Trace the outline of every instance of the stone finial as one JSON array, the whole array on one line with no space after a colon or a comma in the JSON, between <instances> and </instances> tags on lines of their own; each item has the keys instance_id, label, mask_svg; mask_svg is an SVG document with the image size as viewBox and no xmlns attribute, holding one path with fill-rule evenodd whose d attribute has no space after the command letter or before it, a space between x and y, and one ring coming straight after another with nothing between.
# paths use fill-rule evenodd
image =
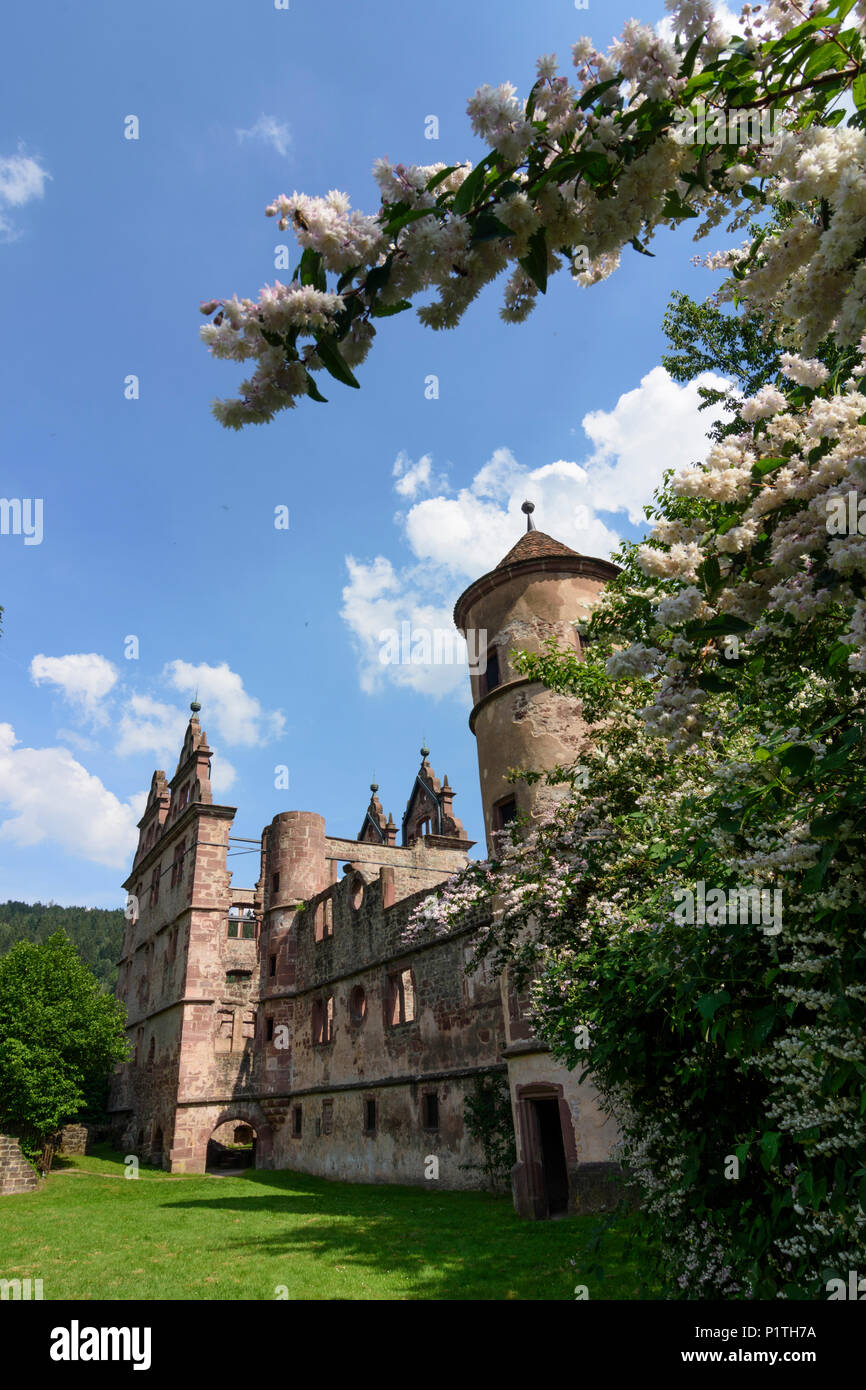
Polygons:
<instances>
[{"instance_id":1,"label":"stone finial","mask_svg":"<svg viewBox=\"0 0 866 1390\"><path fill-rule=\"evenodd\" d=\"M526 528L527 532L536 530L532 515L535 509L535 504L529 500L522 502L521 511L527 516L527 524Z\"/></svg>"}]
</instances>

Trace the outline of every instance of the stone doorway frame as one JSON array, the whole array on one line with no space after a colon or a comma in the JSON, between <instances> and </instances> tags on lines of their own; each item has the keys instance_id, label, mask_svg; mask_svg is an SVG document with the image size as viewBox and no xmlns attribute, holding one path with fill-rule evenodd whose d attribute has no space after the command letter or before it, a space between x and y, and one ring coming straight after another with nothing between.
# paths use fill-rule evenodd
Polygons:
<instances>
[{"instance_id":1,"label":"stone doorway frame","mask_svg":"<svg viewBox=\"0 0 866 1390\"><path fill-rule=\"evenodd\" d=\"M568 1188L567 1211L573 1211L576 1188L577 1151L571 1113L561 1084L537 1082L514 1087L522 1159L512 1168L512 1181L515 1205L518 1214L529 1219L544 1220L550 1217L545 1181L539 1124L534 1101L557 1101Z\"/></svg>"}]
</instances>

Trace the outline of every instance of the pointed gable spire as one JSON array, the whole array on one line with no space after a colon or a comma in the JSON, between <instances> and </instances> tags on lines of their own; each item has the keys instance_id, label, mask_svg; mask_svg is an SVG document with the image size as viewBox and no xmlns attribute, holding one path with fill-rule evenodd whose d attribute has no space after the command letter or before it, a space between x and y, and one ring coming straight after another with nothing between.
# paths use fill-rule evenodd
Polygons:
<instances>
[{"instance_id":1,"label":"pointed gable spire","mask_svg":"<svg viewBox=\"0 0 866 1390\"><path fill-rule=\"evenodd\" d=\"M389 815L386 821L382 805L377 795L379 785L374 782L370 784L371 797L360 832L357 837L359 842L378 843L393 846L396 842L396 827L393 820L393 816Z\"/></svg>"},{"instance_id":2,"label":"pointed gable spire","mask_svg":"<svg viewBox=\"0 0 866 1390\"><path fill-rule=\"evenodd\" d=\"M471 846L461 822L453 815L452 804L455 793L449 785L447 775L441 785L428 760L430 749L423 745L420 751L422 760L405 811L402 828L402 843L405 847L420 838L436 843L449 842L448 847L456 842L461 848Z\"/></svg>"},{"instance_id":3,"label":"pointed gable spire","mask_svg":"<svg viewBox=\"0 0 866 1390\"><path fill-rule=\"evenodd\" d=\"M208 745L206 732L201 728L198 716L202 706L194 699L190 706L191 713L175 773L171 783L173 801L177 797L177 810L181 811L188 802L196 801L206 804L213 804L213 799L210 780L212 751Z\"/></svg>"}]
</instances>

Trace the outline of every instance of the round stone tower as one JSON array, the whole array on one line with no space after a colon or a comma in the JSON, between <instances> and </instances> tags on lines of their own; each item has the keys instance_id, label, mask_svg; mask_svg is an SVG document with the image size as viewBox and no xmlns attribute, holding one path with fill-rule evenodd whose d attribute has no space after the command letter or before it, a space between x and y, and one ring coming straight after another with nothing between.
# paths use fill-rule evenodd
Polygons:
<instances>
[{"instance_id":1,"label":"round stone tower","mask_svg":"<svg viewBox=\"0 0 866 1390\"><path fill-rule=\"evenodd\" d=\"M559 695L514 670L512 654L516 651L542 652L551 637L558 646L581 651L576 624L589 618L604 585L618 574L618 567L606 560L581 555L533 527L533 503L523 503L528 530L495 569L474 581L456 601L454 621L468 643L473 702L469 725L476 737L487 843L492 851L494 834L503 829L515 814L536 814L558 794L543 783L508 783L506 773L513 769L540 771L575 762L586 743L587 732L574 697Z\"/></svg>"}]
</instances>

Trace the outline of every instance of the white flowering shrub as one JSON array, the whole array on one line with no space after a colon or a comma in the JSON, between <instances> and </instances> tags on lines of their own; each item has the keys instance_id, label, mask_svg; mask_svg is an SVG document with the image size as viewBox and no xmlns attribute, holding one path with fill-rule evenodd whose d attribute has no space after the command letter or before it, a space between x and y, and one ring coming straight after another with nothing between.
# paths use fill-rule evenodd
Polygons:
<instances>
[{"instance_id":1,"label":"white flowering shrub","mask_svg":"<svg viewBox=\"0 0 866 1390\"><path fill-rule=\"evenodd\" d=\"M838 350L828 339L810 364L742 335L728 340L731 368L742 350L741 379L769 377L786 402L781 435L740 396L734 425L703 467L672 475L648 512L653 527L649 542L620 549L622 572L592 619L586 657L557 651L517 659L520 670L578 698L596 733L581 763L588 771L550 818L515 828L497 859L459 874L441 892L424 926L446 932L468 918L483 921L477 954L531 986L535 1027L566 1065L591 1075L621 1126L623 1153L644 1198L637 1221L669 1297L823 1297L827 1279L866 1265L866 1017L863 818L866 795L866 722L862 624L866 560L857 536L828 533L821 503L863 487L866 429L863 349ZM702 884L737 907L690 923L676 911L682 892ZM679 318L715 342L723 329L720 311L679 305ZM743 911L739 894L753 887L779 903L778 924ZM724 541L739 529L744 543L729 550Z\"/></svg>"},{"instance_id":2,"label":"white flowering shrub","mask_svg":"<svg viewBox=\"0 0 866 1390\"><path fill-rule=\"evenodd\" d=\"M237 398L213 405L218 419L229 428L267 421L305 395L324 400L315 378L322 369L349 386L359 385L353 371L369 353L379 320L407 310L420 295L419 318L433 329L453 328L485 285L506 274L502 316L513 323L524 319L557 270L588 287L615 271L627 246L644 253L657 230L696 218L698 239L727 219L729 230L750 229L746 242L708 260L731 274L719 293L747 309L771 314L791 338L786 346L810 352L831 330L842 343L856 343L866 327L866 267L863 230L866 178L866 80L861 71L866 0L818 0L809 7L791 0L774 0L763 10L744 6L740 34L726 34L707 0L667 0L674 29L672 42L633 20L605 55L584 38L572 46L573 76L560 74L554 54L538 59L536 81L524 101L511 83L479 88L467 105L472 128L491 148L479 164L407 166L379 158L373 167L381 204L372 215L353 210L345 193L279 195L265 211L293 232L303 252L290 284L265 285L257 298L209 300L202 335L214 356L256 364ZM792 211L783 224L755 224L755 216L781 199ZM770 118L774 139L756 138L749 112ZM772 389L752 405L757 418L780 408ZM856 111L845 126L840 97L852 92Z\"/></svg>"},{"instance_id":3,"label":"white flowering shrub","mask_svg":"<svg viewBox=\"0 0 866 1390\"><path fill-rule=\"evenodd\" d=\"M432 328L453 328L484 285L506 273L503 318L521 321L557 270L588 286L614 271L625 246L644 252L656 229L696 218L698 238L722 224L747 233L744 244L708 259L729 274L717 297L741 312L745 390L702 461L671 477L648 514L654 526L645 543L621 549L622 573L593 617L587 659L556 652L521 659L523 671L577 697L596 732L584 775L548 820L514 828L495 859L454 877L410 926L410 934L446 933L469 917L480 923L478 955L531 985L536 1028L567 1065L591 1074L621 1126L624 1156L644 1196L638 1220L667 1292L687 1298L823 1297L827 1279L866 1267L866 1014L863 821L866 796L866 505L866 278L866 76L863 59L866 0L773 1L758 15L746 5L740 35L725 34L706 0L672 1L673 42L632 21L606 55L582 39L573 48L574 82L546 56L525 102L509 84L476 92L468 115L491 150L477 166L374 166L382 204L372 217L352 212L344 195L278 197L269 210L303 247L292 283L265 288L258 300L210 301L203 335L216 355L256 363L238 398L214 407L228 427L267 421L305 394L323 400L314 376L322 370L353 387L380 320L411 308ZM702 884L728 900L753 886L782 897L778 931L737 911L690 923L676 915L678 894ZM701 370L709 341L730 345L735 318L716 309L678 324L679 371ZM773 116L774 138L753 144L737 112Z\"/></svg>"}]
</instances>

